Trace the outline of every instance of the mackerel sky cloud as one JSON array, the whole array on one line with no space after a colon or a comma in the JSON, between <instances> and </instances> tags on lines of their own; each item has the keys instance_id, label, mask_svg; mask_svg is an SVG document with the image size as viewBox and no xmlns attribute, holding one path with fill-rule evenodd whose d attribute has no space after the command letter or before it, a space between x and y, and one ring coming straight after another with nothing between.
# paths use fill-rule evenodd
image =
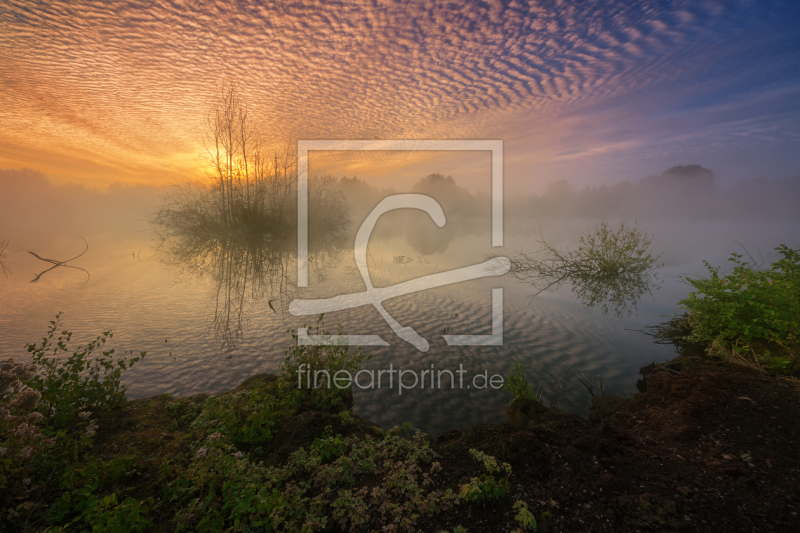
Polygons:
<instances>
[{"instance_id":1,"label":"mackerel sky cloud","mask_svg":"<svg viewBox=\"0 0 800 533\"><path fill-rule=\"evenodd\" d=\"M203 177L203 118L222 82L237 82L243 90L266 138L276 142L301 139L502 139L505 143L507 181L512 189L527 189L562 178L579 184L610 183L659 173L671 165L697 163L714 169L723 181L754 177L783 178L800 174L800 4L791 1L679 2L542 1L442 2L425 1L311 2L28 2L7 0L0 7L0 168L39 168L57 181L70 181L101 187L115 181L157 184ZM365 176L409 164L409 159L384 160L379 172L373 156L353 154L319 161L320 170ZM429 171L453 172L442 159ZM424 176L425 160L413 164Z\"/></svg>"}]
</instances>

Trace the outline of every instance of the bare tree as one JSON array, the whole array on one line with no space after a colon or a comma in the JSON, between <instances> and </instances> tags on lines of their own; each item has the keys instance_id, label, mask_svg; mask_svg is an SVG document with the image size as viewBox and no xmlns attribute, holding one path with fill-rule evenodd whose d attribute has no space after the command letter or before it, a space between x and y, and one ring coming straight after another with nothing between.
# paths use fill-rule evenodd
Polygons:
<instances>
[{"instance_id":1,"label":"bare tree","mask_svg":"<svg viewBox=\"0 0 800 533\"><path fill-rule=\"evenodd\" d=\"M279 224L284 220L283 211L287 200L290 196L296 175L296 155L289 144L279 160L278 153L271 159L264 149L244 95L236 84L227 84L222 86L212 107L205 119L206 134L205 145L209 158L218 196L219 219L226 227L251 227L266 224Z\"/></svg>"}]
</instances>

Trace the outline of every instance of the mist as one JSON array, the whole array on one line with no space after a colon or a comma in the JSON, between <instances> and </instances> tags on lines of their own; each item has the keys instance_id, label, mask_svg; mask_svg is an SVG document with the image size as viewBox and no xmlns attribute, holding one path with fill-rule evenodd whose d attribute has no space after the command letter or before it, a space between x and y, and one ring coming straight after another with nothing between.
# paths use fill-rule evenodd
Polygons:
<instances>
[{"instance_id":1,"label":"mist","mask_svg":"<svg viewBox=\"0 0 800 533\"><path fill-rule=\"evenodd\" d=\"M162 202L172 187L112 184L106 191L90 189L75 184L55 185L41 172L25 168L21 169L0 169L0 238L11 241L11 247L24 246L28 249L45 246L56 240L67 237L104 235L118 238L132 234L142 234L149 231L148 217Z\"/></svg>"},{"instance_id":2,"label":"mist","mask_svg":"<svg viewBox=\"0 0 800 533\"><path fill-rule=\"evenodd\" d=\"M670 167L660 174L644 177L636 183L624 181L612 186L588 186L578 190L567 181L557 181L549 184L543 194L507 195L504 200L504 233L512 241L531 238L557 246L574 246L580 235L602 221L636 223L653 236L653 248L664 253L663 259L668 267L696 263L701 260L723 260L730 252L761 254L764 260L773 247L783 242L791 246L798 244L800 220L800 177L774 181L759 178L739 181L732 188L722 189L713 170L691 164ZM417 253L425 255L443 254L455 238L488 233L491 222L491 199L483 192L472 192L458 185L457 178L435 173L422 178L408 191L430 195L442 205L448 221L443 228L437 228L426 214L411 212L384 215L372 235L377 239L405 238L408 245ZM351 207L354 221L361 220L384 196L402 191L379 189L356 177L340 179L340 186Z\"/></svg>"},{"instance_id":3,"label":"mist","mask_svg":"<svg viewBox=\"0 0 800 533\"><path fill-rule=\"evenodd\" d=\"M695 263L702 259L719 261L734 251L748 250L757 260L766 259L773 247L781 243L796 247L800 233L800 176L781 180L751 179L738 181L732 187L722 188L713 170L692 164L671 167L660 174L644 177L634 184L626 180L611 186L588 186L578 190L566 180L550 183L542 194L507 194L504 203L504 230L508 240L522 239L545 240L553 246L573 246L580 235L599 222L635 221L653 237L653 248L663 252L667 267ZM93 239L151 238L150 218L176 190L176 186L112 185L104 192L77 185L54 185L43 173L29 169L0 169L0 238L10 242L9 250L42 249L60 239L87 238L91 244ZM426 194L440 202L447 218L445 226L439 229L427 215L410 209L384 215L374 230L373 240L403 239L415 254L435 256L445 253L454 240L488 233L491 222L491 199L484 191L474 192L459 185L458 177L435 172L421 178L408 190L373 187L367 180L345 176L334 179L350 210L349 238L353 238L361 220L386 196L403 192Z\"/></svg>"}]
</instances>

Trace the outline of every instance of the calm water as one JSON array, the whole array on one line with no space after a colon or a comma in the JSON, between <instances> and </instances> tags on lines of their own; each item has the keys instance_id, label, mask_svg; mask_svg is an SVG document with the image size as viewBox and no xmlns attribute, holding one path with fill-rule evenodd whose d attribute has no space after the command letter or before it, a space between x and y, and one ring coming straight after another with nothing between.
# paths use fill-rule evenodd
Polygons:
<instances>
[{"instance_id":1,"label":"calm water","mask_svg":"<svg viewBox=\"0 0 800 533\"><path fill-rule=\"evenodd\" d=\"M674 356L673 348L652 343L652 339L634 330L657 323L676 312L678 301L690 291L677 275L685 273L704 274L703 259L720 265L740 241L751 250L769 251L781 242L796 246L798 234L789 224L659 221L643 224L654 236L653 249L664 252L665 268L660 270L661 289L644 298L635 315L621 319L582 309L567 287L532 298L532 288L505 277L474 280L392 299L384 303L386 310L404 326L411 326L431 343L430 351L422 353L396 336L372 306L327 314L326 326L342 325L349 334L380 334L391 346L363 349L374 357L363 365L369 369L429 369L432 363L438 369L465 370L466 385L475 373L507 374L513 362L523 363L528 379L536 385L541 381L547 403L560 375L565 385L557 407L585 416L592 399L577 378L583 373L594 378L602 375L605 392L622 396L634 393L638 369L651 361L661 362ZM21 250L11 256L13 274L0 281L0 351L4 356L25 357L24 344L40 340L57 311L63 311L63 325L75 332L75 340L85 341L104 330L112 329L117 350L148 351L148 356L124 377L133 399L165 392L180 395L228 390L255 373L276 372L291 339L286 331L316 319L290 316L286 299L264 287L219 284L212 267L204 274L183 271L156 252L150 232L98 232L84 235L91 245L87 254L71 263L90 271L91 279L78 270L58 268L44 275L36 284L28 282L49 266ZM355 390L356 412L386 428L407 421L429 433L483 422L504 421L509 395L493 390L416 388L399 394L397 389ZM374 286L386 286L425 275L481 262L492 250L487 234L455 239L445 252L422 258L401 238L371 243L370 270ZM324 281L313 275L306 290L285 289L286 296L319 297L361 291L364 287L349 250L327 270ZM449 334L487 334L491 332L491 288L504 288L504 346L476 347L448 347L440 335L445 327ZM213 319L225 291L233 291L233 315L242 312L242 330L234 349L228 352ZM598 220L568 220L541 224L558 244L568 246ZM40 256L58 259L73 257L84 248L82 240L67 235L35 250ZM534 239L523 237L521 227L506 237L506 251L536 249ZM403 254L415 260L407 264L395 264L394 257ZM296 277L295 262L288 261L290 278ZM267 305L272 298L276 312Z\"/></svg>"}]
</instances>

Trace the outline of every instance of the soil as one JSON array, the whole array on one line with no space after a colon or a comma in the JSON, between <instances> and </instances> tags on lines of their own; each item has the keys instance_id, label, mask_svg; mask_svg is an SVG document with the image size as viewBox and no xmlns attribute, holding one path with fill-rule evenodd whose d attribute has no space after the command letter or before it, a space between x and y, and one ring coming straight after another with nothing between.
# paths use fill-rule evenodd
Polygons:
<instances>
[{"instance_id":1,"label":"soil","mask_svg":"<svg viewBox=\"0 0 800 533\"><path fill-rule=\"evenodd\" d=\"M641 392L629 398L595 395L589 420L546 407L535 401L515 401L509 408L510 423L485 424L442 432L431 442L442 468L434 479L436 488L457 488L485 470L468 452L472 447L512 465L507 497L482 504L463 505L418 522L419 531L436 533L462 526L470 533L512 531L518 526L512 506L516 500L525 500L538 523L538 532L739 532L800 532L800 458L797 444L800 431L800 382L724 362L683 356L663 365L650 365L642 369ZM100 420L99 456L121 453L130 445L152 457L159 456L165 462L182 457L189 445L189 435L180 431L180 413L167 413L166 405L175 400L166 395L131 402L122 412L109 413ZM306 446L327 427L368 438L378 433L374 424L362 419L349 429L336 427L337 416L312 411L297 412L274 438L273 460L279 460L301 446ZM154 531L175 531L171 512L165 508L156 519ZM142 472L142 498L147 494L164 472ZM187 400L187 417L203 397ZM268 375L252 379L275 379Z\"/></svg>"},{"instance_id":2,"label":"soil","mask_svg":"<svg viewBox=\"0 0 800 533\"><path fill-rule=\"evenodd\" d=\"M690 357L678 358L665 365L651 365L642 369L646 391L626 399L604 395L594 396L590 420L549 409L533 401L516 401L509 411L513 424L488 424L440 433L434 443L448 479L441 482L459 483L478 473L467 450L473 446L513 465L508 504L472 508L470 516L450 517L449 524L460 522L471 532L511 531L514 512L510 502L521 499L528 503L542 532L749 531L800 532L800 458L797 445L800 428L800 381L762 373L742 366Z\"/></svg>"}]
</instances>

